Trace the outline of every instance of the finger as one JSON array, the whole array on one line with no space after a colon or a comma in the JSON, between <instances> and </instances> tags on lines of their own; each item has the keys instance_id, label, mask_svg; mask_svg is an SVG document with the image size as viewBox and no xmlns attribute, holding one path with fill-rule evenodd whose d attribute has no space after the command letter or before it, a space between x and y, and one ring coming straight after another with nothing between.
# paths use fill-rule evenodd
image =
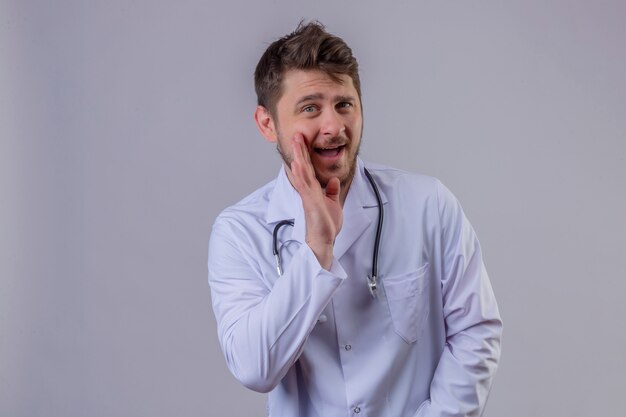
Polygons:
<instances>
[{"instance_id":1,"label":"finger","mask_svg":"<svg viewBox=\"0 0 626 417\"><path fill-rule=\"evenodd\" d=\"M307 162L307 165L311 165L312 169L312 165L309 152L308 153L308 148L303 134L298 132L294 135L294 139L299 145L302 152L303 159Z\"/></svg>"},{"instance_id":2,"label":"finger","mask_svg":"<svg viewBox=\"0 0 626 417\"><path fill-rule=\"evenodd\" d=\"M303 151L302 146L302 142L303 140L299 134L297 134L293 137L292 142L292 147L293 159L299 163L303 163L304 159Z\"/></svg>"},{"instance_id":3,"label":"finger","mask_svg":"<svg viewBox=\"0 0 626 417\"><path fill-rule=\"evenodd\" d=\"M339 179L336 177L332 177L328 182L325 191L326 197L334 201L339 201L340 189L341 188Z\"/></svg>"},{"instance_id":4,"label":"finger","mask_svg":"<svg viewBox=\"0 0 626 417\"><path fill-rule=\"evenodd\" d=\"M307 193L310 188L311 183L309 177L310 176L306 167L306 162L305 162L302 148L298 141L294 139L293 148L293 159L290 168L293 179L293 185L300 194Z\"/></svg>"},{"instance_id":5,"label":"finger","mask_svg":"<svg viewBox=\"0 0 626 417\"><path fill-rule=\"evenodd\" d=\"M294 159L298 161L303 167L308 167L311 163L308 157L308 153L305 146L304 139L301 134L296 134L293 139L293 145Z\"/></svg>"},{"instance_id":6,"label":"finger","mask_svg":"<svg viewBox=\"0 0 626 417\"><path fill-rule=\"evenodd\" d=\"M292 154L293 158L291 164L292 173L298 177L298 179L301 179L304 173L303 170L304 165L305 165L303 156L301 146L298 142L298 140L294 138L292 145Z\"/></svg>"},{"instance_id":7,"label":"finger","mask_svg":"<svg viewBox=\"0 0 626 417\"><path fill-rule=\"evenodd\" d=\"M299 170L297 174L308 184L312 184L311 180L315 179L314 170L306 145L305 145L303 136L300 134L296 134L293 139L293 158L292 165L294 161Z\"/></svg>"}]
</instances>

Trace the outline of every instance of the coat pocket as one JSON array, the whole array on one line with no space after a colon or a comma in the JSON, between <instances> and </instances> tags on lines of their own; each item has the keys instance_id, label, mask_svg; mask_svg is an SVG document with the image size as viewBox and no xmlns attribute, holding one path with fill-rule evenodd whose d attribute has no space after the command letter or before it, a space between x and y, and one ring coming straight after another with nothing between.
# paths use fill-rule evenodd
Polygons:
<instances>
[{"instance_id":1,"label":"coat pocket","mask_svg":"<svg viewBox=\"0 0 626 417\"><path fill-rule=\"evenodd\" d=\"M420 335L429 313L428 280L428 262L418 269L408 273L392 276L385 277L382 281L385 291L391 317L396 333L404 339L407 343L415 343Z\"/></svg>"}]
</instances>

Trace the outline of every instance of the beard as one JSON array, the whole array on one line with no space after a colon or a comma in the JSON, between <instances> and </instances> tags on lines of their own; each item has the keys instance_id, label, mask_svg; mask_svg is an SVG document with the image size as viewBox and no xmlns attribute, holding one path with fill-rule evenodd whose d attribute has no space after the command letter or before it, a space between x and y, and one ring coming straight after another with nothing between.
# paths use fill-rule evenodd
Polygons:
<instances>
[{"instance_id":1,"label":"beard","mask_svg":"<svg viewBox=\"0 0 626 417\"><path fill-rule=\"evenodd\" d=\"M361 142L360 139L357 148L355 152L348 161L349 167L348 172L342 177L337 174L337 178L340 180L340 184L342 188L351 182L356 170L356 162L360 149ZM276 148L278 153L286 165L291 169L291 163L293 160L293 156L286 153L282 148L280 144L282 139L279 134ZM314 171L317 181L319 182L322 188L326 188L327 183L329 179L322 178L313 164ZM348 142L340 138L334 137L328 143L328 145L333 145ZM340 169L341 165L337 163L330 166L330 171L336 171ZM346 145L344 152L348 151Z\"/></svg>"}]
</instances>

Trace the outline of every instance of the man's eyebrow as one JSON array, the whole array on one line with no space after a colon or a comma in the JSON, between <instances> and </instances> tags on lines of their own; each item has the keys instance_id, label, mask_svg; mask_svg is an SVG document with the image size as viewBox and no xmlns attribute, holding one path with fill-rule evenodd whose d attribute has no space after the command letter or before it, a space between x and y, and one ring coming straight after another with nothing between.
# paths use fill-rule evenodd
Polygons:
<instances>
[{"instance_id":1,"label":"man's eyebrow","mask_svg":"<svg viewBox=\"0 0 626 417\"><path fill-rule=\"evenodd\" d=\"M321 95L323 94L317 93L316 94L312 94L301 97L296 103L296 107L304 103L305 102L317 100L321 99L325 96Z\"/></svg>"},{"instance_id":2,"label":"man's eyebrow","mask_svg":"<svg viewBox=\"0 0 626 417\"><path fill-rule=\"evenodd\" d=\"M352 102L356 101L356 97L348 95L338 95L340 96L335 96L335 101L339 102L343 102L347 101L348 102Z\"/></svg>"},{"instance_id":3,"label":"man's eyebrow","mask_svg":"<svg viewBox=\"0 0 626 417\"><path fill-rule=\"evenodd\" d=\"M316 93L301 97L296 103L295 106L297 107L306 102L323 99L324 95L320 93ZM356 97L348 95L338 95L334 97L334 101L339 102L352 102L356 101Z\"/></svg>"}]
</instances>

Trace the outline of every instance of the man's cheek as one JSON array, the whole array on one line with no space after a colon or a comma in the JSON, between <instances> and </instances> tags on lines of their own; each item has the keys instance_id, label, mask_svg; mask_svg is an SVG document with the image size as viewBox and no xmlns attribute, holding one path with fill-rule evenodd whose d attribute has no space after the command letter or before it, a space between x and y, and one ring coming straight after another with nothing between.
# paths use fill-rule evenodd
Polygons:
<instances>
[{"instance_id":1,"label":"man's cheek","mask_svg":"<svg viewBox=\"0 0 626 417\"><path fill-rule=\"evenodd\" d=\"M307 123L303 121L294 124L293 129L294 134L301 134L304 138L305 143L309 146L314 139L315 139L317 131L316 132L315 126L311 125L311 123Z\"/></svg>"}]
</instances>

